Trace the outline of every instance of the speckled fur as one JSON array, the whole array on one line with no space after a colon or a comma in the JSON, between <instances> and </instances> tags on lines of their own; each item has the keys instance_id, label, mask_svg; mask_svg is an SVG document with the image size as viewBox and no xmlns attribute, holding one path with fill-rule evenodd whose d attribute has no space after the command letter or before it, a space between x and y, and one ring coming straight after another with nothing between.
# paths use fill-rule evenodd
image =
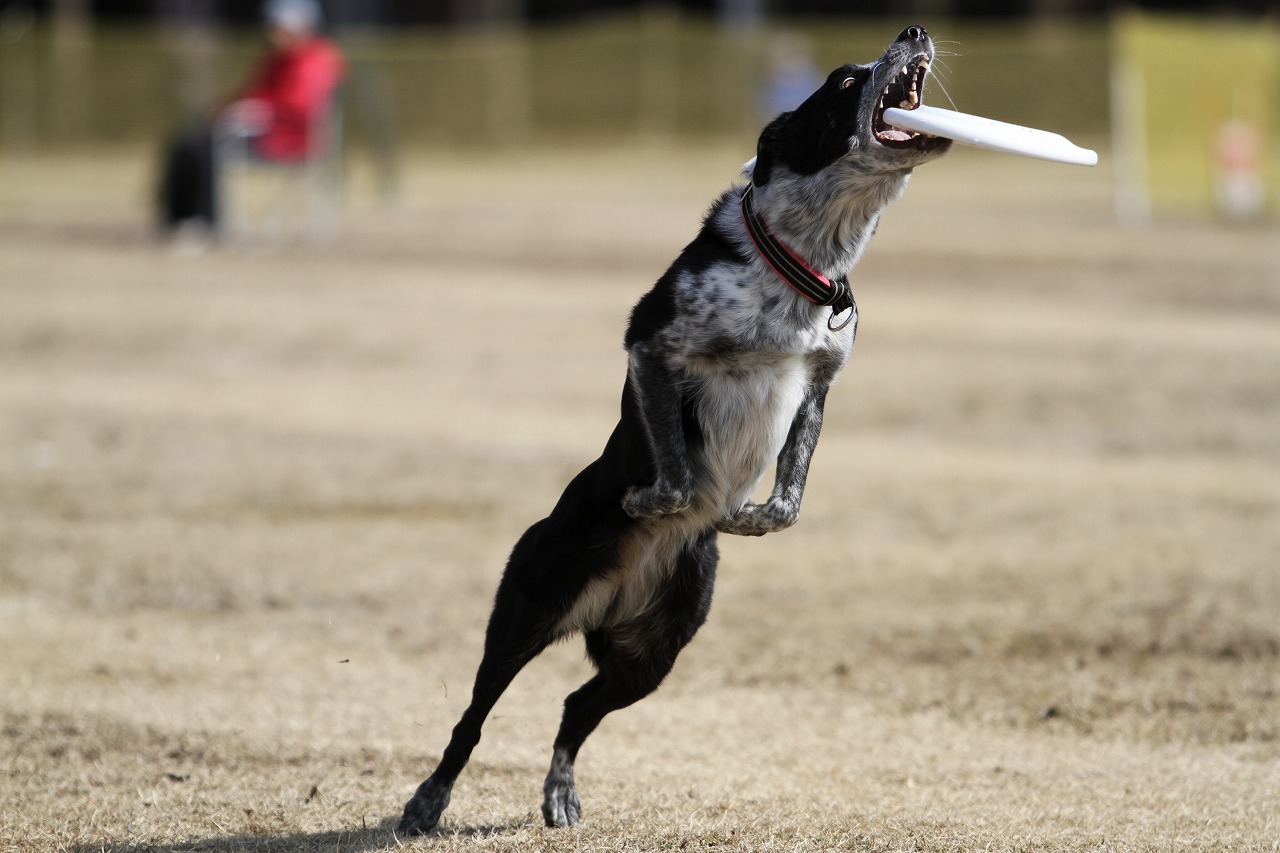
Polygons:
<instances>
[{"instance_id":1,"label":"speckled fur","mask_svg":"<svg viewBox=\"0 0 1280 853\"><path fill-rule=\"evenodd\" d=\"M828 326L830 309L814 305L778 277L757 254L745 230L739 200L748 180L754 181L757 206L780 238L831 279L847 276L870 240L882 211L905 190L912 168L946 151L946 141L926 140L900 148L879 144L872 131L872 113L880 92L909 59L933 51L924 31L910 27L875 64L838 68L804 105L775 119L761 134L756 159L708 211L701 231L633 310L624 343L629 357L619 422L601 455L569 483L550 515L529 528L515 546L497 592L471 700L435 770L406 806L399 830L408 834L429 832L447 805L452 785L479 740L484 719L516 673L550 643L581 632L598 674L567 698L544 789L543 816L550 827L576 824L582 814L572 772L579 748L604 716L653 692L707 617L718 558L718 533L757 536L786 529L796 523L828 389L851 355L857 319L835 332ZM773 489L761 503L751 498L772 468Z\"/></svg>"}]
</instances>

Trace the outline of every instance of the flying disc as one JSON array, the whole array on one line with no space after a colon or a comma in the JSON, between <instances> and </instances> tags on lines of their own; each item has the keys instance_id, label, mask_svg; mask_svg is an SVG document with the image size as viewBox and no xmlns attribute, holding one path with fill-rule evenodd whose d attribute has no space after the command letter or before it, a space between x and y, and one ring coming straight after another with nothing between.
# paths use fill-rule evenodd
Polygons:
<instances>
[{"instance_id":1,"label":"flying disc","mask_svg":"<svg viewBox=\"0 0 1280 853\"><path fill-rule=\"evenodd\" d=\"M1077 146L1061 135L1042 130L1016 125L954 111L922 106L909 110L898 108L886 108L883 115L885 123L897 128L951 139L960 144L1070 164L1095 166L1099 157L1095 151Z\"/></svg>"}]
</instances>

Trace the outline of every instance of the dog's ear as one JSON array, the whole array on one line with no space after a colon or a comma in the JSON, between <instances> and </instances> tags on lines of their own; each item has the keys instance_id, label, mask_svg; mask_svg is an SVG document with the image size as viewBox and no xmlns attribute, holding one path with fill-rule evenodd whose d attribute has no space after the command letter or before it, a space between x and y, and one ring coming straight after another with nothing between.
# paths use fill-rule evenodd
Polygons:
<instances>
[{"instance_id":1,"label":"dog's ear","mask_svg":"<svg viewBox=\"0 0 1280 853\"><path fill-rule=\"evenodd\" d=\"M767 125L759 137L754 182L758 187L767 184L775 168L782 166L798 174L811 175L829 166L848 153L857 129L858 116L864 87L871 77L870 67L847 65L832 71L825 83L793 111L782 113Z\"/></svg>"},{"instance_id":2,"label":"dog's ear","mask_svg":"<svg viewBox=\"0 0 1280 853\"><path fill-rule=\"evenodd\" d=\"M758 140L755 166L753 172L753 184L758 187L766 186L771 177L771 173L777 159L785 127L792 117L793 112L784 112L779 115L764 128Z\"/></svg>"}]
</instances>

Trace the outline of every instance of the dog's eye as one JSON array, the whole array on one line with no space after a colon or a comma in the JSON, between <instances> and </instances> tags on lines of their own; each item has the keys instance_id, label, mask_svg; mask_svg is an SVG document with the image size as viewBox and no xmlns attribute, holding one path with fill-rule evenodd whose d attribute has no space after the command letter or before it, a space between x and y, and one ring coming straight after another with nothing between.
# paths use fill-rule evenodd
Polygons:
<instances>
[{"instance_id":1,"label":"dog's eye","mask_svg":"<svg viewBox=\"0 0 1280 853\"><path fill-rule=\"evenodd\" d=\"M840 85L840 89L846 89L852 87L856 82L856 78L852 77L846 77Z\"/></svg>"}]
</instances>

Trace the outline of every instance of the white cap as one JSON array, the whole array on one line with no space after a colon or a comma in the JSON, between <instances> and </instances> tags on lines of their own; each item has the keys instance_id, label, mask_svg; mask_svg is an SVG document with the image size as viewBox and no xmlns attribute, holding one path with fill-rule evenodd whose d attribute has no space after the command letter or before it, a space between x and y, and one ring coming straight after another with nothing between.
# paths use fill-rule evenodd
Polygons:
<instances>
[{"instance_id":1,"label":"white cap","mask_svg":"<svg viewBox=\"0 0 1280 853\"><path fill-rule=\"evenodd\" d=\"M316 0L267 0L264 6L264 17L268 24L293 32L308 33L316 31L319 27L321 19L321 10Z\"/></svg>"}]
</instances>

